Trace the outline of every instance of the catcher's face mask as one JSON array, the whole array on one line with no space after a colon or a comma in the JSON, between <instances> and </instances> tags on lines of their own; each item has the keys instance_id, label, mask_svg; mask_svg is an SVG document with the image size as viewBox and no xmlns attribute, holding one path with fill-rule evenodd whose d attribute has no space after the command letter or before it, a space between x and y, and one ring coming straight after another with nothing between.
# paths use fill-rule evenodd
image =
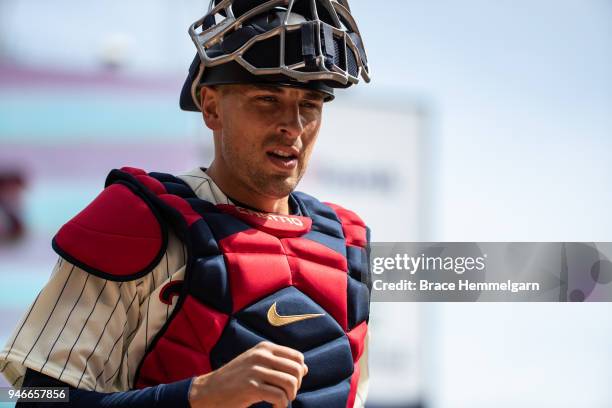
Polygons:
<instances>
[{"instance_id":1,"label":"catcher's face mask","mask_svg":"<svg viewBox=\"0 0 612 408\"><path fill-rule=\"evenodd\" d=\"M319 90L327 95L327 100L333 99L333 88L345 88L359 82L360 77L369 82L370 74L365 51L358 28L351 14L347 0L211 0L207 14L190 26L189 33L196 46L198 54L192 64L181 95L181 107L186 110L200 111L198 92L200 86L236 83L270 83Z\"/></svg>"}]
</instances>

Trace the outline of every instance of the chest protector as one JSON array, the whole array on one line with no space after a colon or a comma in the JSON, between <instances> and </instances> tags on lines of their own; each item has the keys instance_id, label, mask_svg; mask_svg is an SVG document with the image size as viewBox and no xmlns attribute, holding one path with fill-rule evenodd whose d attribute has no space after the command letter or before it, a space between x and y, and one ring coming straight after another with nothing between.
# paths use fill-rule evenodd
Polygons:
<instances>
[{"instance_id":1,"label":"chest protector","mask_svg":"<svg viewBox=\"0 0 612 408\"><path fill-rule=\"evenodd\" d=\"M369 313L370 281L368 262L368 230L362 221L352 212L331 204L324 204L303 193L292 193L302 215L285 216L258 212L230 205L217 205L198 198L185 182L171 175L159 173L147 173L139 169L125 168L110 172L103 193L60 230L54 239L53 246L60 255L88 272L107 279L125 281L143 276L158 264L165 251L168 228L172 228L185 244L188 254L184 281L174 281L164 287L160 294L160 300L171 304L173 295L179 295L173 312L147 349L136 373L134 384L138 388L171 382L207 373L220 367L265 339L303 352L309 370L291 407L353 407L360 372L358 362L363 351ZM270 406L266 402L255 406Z\"/></svg>"}]
</instances>

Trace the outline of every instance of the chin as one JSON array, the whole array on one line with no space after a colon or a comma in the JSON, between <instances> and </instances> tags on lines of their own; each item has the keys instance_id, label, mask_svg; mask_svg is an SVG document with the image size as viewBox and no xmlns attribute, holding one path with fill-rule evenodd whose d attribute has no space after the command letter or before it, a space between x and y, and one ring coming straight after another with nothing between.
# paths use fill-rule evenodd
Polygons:
<instances>
[{"instance_id":1,"label":"chin","mask_svg":"<svg viewBox=\"0 0 612 408\"><path fill-rule=\"evenodd\" d=\"M300 179L294 176L289 177L285 176L270 177L261 187L265 191L267 195L278 198L282 198L287 196L295 190Z\"/></svg>"}]
</instances>

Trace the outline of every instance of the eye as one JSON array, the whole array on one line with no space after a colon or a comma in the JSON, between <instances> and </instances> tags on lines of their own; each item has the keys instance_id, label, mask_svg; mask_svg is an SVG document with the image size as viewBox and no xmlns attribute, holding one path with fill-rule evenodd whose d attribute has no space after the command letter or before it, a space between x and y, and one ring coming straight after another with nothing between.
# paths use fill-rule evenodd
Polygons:
<instances>
[{"instance_id":1,"label":"eye","mask_svg":"<svg viewBox=\"0 0 612 408\"><path fill-rule=\"evenodd\" d=\"M269 103L275 103L278 101L277 97L270 95L263 95L257 97L257 100Z\"/></svg>"},{"instance_id":2,"label":"eye","mask_svg":"<svg viewBox=\"0 0 612 408\"><path fill-rule=\"evenodd\" d=\"M308 101L305 101L301 103L301 106L307 109L318 109L319 107L320 106L316 103Z\"/></svg>"}]
</instances>

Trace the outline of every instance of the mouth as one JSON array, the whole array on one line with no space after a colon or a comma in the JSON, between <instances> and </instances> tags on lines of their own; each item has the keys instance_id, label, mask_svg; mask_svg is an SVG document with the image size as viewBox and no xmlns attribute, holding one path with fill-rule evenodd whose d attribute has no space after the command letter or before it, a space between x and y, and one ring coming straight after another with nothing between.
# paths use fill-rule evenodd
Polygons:
<instances>
[{"instance_id":1,"label":"mouth","mask_svg":"<svg viewBox=\"0 0 612 408\"><path fill-rule=\"evenodd\" d=\"M278 148L272 149L267 151L266 154L270 161L277 167L284 170L293 170L297 166L298 162L298 155L299 153L296 148L290 147L284 147L282 148Z\"/></svg>"}]
</instances>

